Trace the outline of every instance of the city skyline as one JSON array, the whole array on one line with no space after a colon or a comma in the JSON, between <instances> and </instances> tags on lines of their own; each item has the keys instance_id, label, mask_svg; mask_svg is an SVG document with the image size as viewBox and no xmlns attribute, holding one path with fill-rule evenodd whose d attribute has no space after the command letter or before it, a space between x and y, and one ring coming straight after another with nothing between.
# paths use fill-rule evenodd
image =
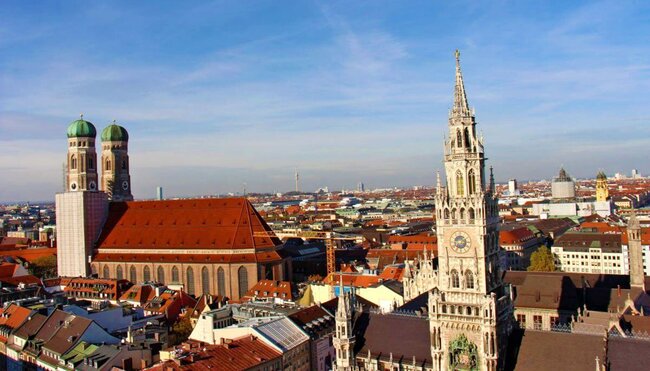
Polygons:
<instances>
[{"instance_id":1,"label":"city skyline","mask_svg":"<svg viewBox=\"0 0 650 371\"><path fill-rule=\"evenodd\" d=\"M60 4L40 6L23 2L6 7L0 17L0 49L5 57L0 62L0 82L10 88L0 92L0 140L5 150L0 156L0 167L5 175L0 200L50 200L61 188L65 127L82 112L100 131L114 119L129 130L134 197L153 198L156 186L162 186L170 196L240 192L244 182L249 192L292 191L297 167L302 190L353 188L361 180L370 188L435 184L435 170L442 170L441 147L453 90L454 49L460 49L470 105L476 109L497 180L552 178L563 164L573 177L592 177L602 168L610 174L635 168L647 174L648 119L639 109L648 96L650 66L642 63L650 54L641 35L648 34L642 9L602 1L573 8L504 4L488 7L467 4L456 14L453 7L421 3L405 9L386 3L384 8L341 3L299 3L280 9L269 3L233 6L213 4L180 9L168 2L159 9L142 5Z\"/></svg>"}]
</instances>

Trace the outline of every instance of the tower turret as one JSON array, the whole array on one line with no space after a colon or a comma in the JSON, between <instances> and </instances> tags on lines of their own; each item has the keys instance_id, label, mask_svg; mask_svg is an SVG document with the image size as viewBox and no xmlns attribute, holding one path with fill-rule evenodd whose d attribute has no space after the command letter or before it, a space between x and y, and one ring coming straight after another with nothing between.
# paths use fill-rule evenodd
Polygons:
<instances>
[{"instance_id":1,"label":"tower turret","mask_svg":"<svg viewBox=\"0 0 650 371\"><path fill-rule=\"evenodd\" d=\"M129 166L128 147L129 136L127 130L113 122L102 131L101 139L102 141L102 156L101 161L102 165L101 186L102 190L107 193L110 199L114 201L128 201L133 200L131 189Z\"/></svg>"},{"instance_id":2,"label":"tower turret","mask_svg":"<svg viewBox=\"0 0 650 371\"><path fill-rule=\"evenodd\" d=\"M596 199L598 202L607 201L609 195L608 190L607 177L604 172L600 171L597 175L596 180Z\"/></svg>"},{"instance_id":3,"label":"tower turret","mask_svg":"<svg viewBox=\"0 0 650 371\"><path fill-rule=\"evenodd\" d=\"M641 229L639 221L633 212L628 221L627 232L628 237L629 261L630 286L633 288L639 288L645 291L645 281L644 262L641 238Z\"/></svg>"},{"instance_id":4,"label":"tower turret","mask_svg":"<svg viewBox=\"0 0 650 371\"><path fill-rule=\"evenodd\" d=\"M353 311L352 298L350 293L343 293L342 278L341 279L339 296L335 319L336 329L333 344L336 351L336 364L334 369L337 371L350 371L355 370L355 358L354 353L355 337L353 333L352 321L353 317Z\"/></svg>"},{"instance_id":5,"label":"tower turret","mask_svg":"<svg viewBox=\"0 0 650 371\"><path fill-rule=\"evenodd\" d=\"M97 162L95 146L96 130L94 125L90 122L83 119L83 114L79 119L74 121L69 125L67 130L68 144L68 151L66 173L66 191L97 191L98 187Z\"/></svg>"}]
</instances>

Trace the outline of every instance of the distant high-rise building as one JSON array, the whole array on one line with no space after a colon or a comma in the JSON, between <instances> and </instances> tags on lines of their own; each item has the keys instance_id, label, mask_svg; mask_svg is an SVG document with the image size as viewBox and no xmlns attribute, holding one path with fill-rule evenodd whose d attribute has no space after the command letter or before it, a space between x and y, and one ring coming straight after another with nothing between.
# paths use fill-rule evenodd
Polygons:
<instances>
[{"instance_id":1,"label":"distant high-rise building","mask_svg":"<svg viewBox=\"0 0 650 371\"><path fill-rule=\"evenodd\" d=\"M156 187L156 199L159 200L163 200L163 188L161 186L157 186L159 187Z\"/></svg>"},{"instance_id":2,"label":"distant high-rise building","mask_svg":"<svg viewBox=\"0 0 650 371\"><path fill-rule=\"evenodd\" d=\"M365 190L365 186L363 182L359 182L357 187L357 191L362 192L366 191Z\"/></svg>"},{"instance_id":3,"label":"distant high-rise building","mask_svg":"<svg viewBox=\"0 0 650 371\"><path fill-rule=\"evenodd\" d=\"M512 195L510 196L517 194L518 190L517 180L515 179L510 179L508 182L508 187L509 195Z\"/></svg>"},{"instance_id":4,"label":"distant high-rise building","mask_svg":"<svg viewBox=\"0 0 650 371\"><path fill-rule=\"evenodd\" d=\"M295 192L300 192L299 181L299 173L297 168L296 167L295 174Z\"/></svg>"},{"instance_id":5,"label":"distant high-rise building","mask_svg":"<svg viewBox=\"0 0 650 371\"><path fill-rule=\"evenodd\" d=\"M639 173L637 169L632 169L631 176L634 180L635 179L640 177Z\"/></svg>"}]
</instances>

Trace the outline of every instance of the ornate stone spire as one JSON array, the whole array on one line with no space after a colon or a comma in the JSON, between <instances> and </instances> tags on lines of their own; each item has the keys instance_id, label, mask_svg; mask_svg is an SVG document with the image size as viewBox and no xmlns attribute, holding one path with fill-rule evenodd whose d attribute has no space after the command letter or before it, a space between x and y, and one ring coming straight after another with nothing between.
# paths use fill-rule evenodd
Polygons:
<instances>
[{"instance_id":1,"label":"ornate stone spire","mask_svg":"<svg viewBox=\"0 0 650 371\"><path fill-rule=\"evenodd\" d=\"M455 53L456 61L456 77L454 99L454 105L452 111L452 116L461 116L466 117L471 115L465 91L463 79L460 64L460 53L457 49Z\"/></svg>"},{"instance_id":2,"label":"ornate stone spire","mask_svg":"<svg viewBox=\"0 0 650 371\"><path fill-rule=\"evenodd\" d=\"M442 189L441 182L440 173L438 170L436 173L436 193L440 195L441 193L442 195Z\"/></svg>"},{"instance_id":3,"label":"ornate stone spire","mask_svg":"<svg viewBox=\"0 0 650 371\"><path fill-rule=\"evenodd\" d=\"M495 183L493 173L493 169L491 165L490 168L490 172L489 187L489 191L493 196L496 192L495 187Z\"/></svg>"}]
</instances>

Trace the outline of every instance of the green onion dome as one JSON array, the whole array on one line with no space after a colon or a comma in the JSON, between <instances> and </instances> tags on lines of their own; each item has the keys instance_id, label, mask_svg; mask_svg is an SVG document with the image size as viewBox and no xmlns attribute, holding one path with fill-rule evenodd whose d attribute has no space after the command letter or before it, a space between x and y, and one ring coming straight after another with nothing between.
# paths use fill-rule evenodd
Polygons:
<instances>
[{"instance_id":1,"label":"green onion dome","mask_svg":"<svg viewBox=\"0 0 650 371\"><path fill-rule=\"evenodd\" d=\"M83 115L81 115L80 119L74 121L68 126L67 133L68 138L83 137L93 138L96 137L96 130L94 125L90 122L83 119Z\"/></svg>"},{"instance_id":2,"label":"green onion dome","mask_svg":"<svg viewBox=\"0 0 650 371\"><path fill-rule=\"evenodd\" d=\"M124 127L117 125L114 120L113 123L105 128L102 132L101 137L101 141L128 141L129 138L127 130Z\"/></svg>"}]
</instances>

